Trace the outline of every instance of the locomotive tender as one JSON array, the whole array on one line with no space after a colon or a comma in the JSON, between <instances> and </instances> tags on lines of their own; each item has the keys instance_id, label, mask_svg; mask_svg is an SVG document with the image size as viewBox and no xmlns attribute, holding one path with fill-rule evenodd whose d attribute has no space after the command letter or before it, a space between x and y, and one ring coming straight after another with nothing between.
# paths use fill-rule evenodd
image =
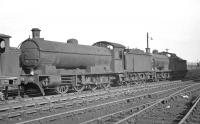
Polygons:
<instances>
[{"instance_id":1,"label":"locomotive tender","mask_svg":"<svg viewBox=\"0 0 200 124\"><path fill-rule=\"evenodd\" d=\"M145 52L141 50L137 49L126 49L123 45L115 43L104 41L96 42L91 46L83 45L79 45L77 39L70 39L65 43L44 40L43 38L40 38L40 29L34 27L32 30L33 37L29 38L22 42L20 48L21 52L20 59L20 65L24 73L21 76L22 82L22 86L28 88L33 86L31 85L35 85L39 88L43 95L45 95L45 89L53 88L59 93L66 93L69 89L73 89L77 91L81 91L86 88L92 89L93 90L97 88L106 88L112 85L118 85L142 81L153 81L170 79L175 78L178 76L179 78L184 77L187 71L186 66L186 61L179 58L174 54L166 52L158 53L151 53L147 51Z\"/></svg>"},{"instance_id":2,"label":"locomotive tender","mask_svg":"<svg viewBox=\"0 0 200 124\"><path fill-rule=\"evenodd\" d=\"M2 90L6 91L3 97L7 97L7 91L9 86L17 86L18 88L27 89L35 87L39 88L42 94L45 95L45 89L54 89L61 94L65 93L70 89L77 91L81 91L85 89L107 88L111 85L120 85L152 81L175 79L180 79L184 77L187 71L186 65L186 61L178 57L173 53L153 51L152 54L147 46L146 52L138 49L128 49L124 46L120 44L105 41L95 42L92 46L84 45L80 45L76 39L69 39L66 43L44 40L44 38L40 38L40 29L33 27L32 32L33 37L27 39L19 45L21 49L10 47L10 36L2 34L0 34L0 97Z\"/></svg>"}]
</instances>

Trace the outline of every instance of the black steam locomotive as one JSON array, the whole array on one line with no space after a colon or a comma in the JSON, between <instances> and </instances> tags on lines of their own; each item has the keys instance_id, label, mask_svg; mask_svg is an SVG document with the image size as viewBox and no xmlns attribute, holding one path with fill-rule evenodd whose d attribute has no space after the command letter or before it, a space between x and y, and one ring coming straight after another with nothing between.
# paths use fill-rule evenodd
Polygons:
<instances>
[{"instance_id":1,"label":"black steam locomotive","mask_svg":"<svg viewBox=\"0 0 200 124\"><path fill-rule=\"evenodd\" d=\"M7 35L1 34L0 35L0 99L4 99L5 96L6 98L8 94L6 92L4 95L3 91L8 91L8 87L10 89L19 88L17 87L21 85L20 84L19 77L20 77L21 69L19 66L19 56L21 53L19 49L12 47L10 47L10 40L9 40L11 37Z\"/></svg>"},{"instance_id":2,"label":"black steam locomotive","mask_svg":"<svg viewBox=\"0 0 200 124\"><path fill-rule=\"evenodd\" d=\"M11 65L17 69L21 69L21 72L15 74L20 74L20 84L25 90L34 86L38 87L43 95L45 95L45 89L55 89L57 92L62 94L67 92L70 88L76 91L81 91L85 89L89 89L94 90L97 88L107 88L111 85L121 85L141 82L156 81L161 80L176 79L180 79L184 77L187 71L186 60L183 60L174 54L166 52L159 53L156 49L153 53L148 52L151 50L144 51L137 49L128 49L124 46L120 44L104 41L97 42L90 46L84 45L80 45L76 39L70 39L65 43L44 40L44 38L40 38L40 29L34 28L32 31L33 37L27 39L21 43L20 49L17 53L20 51L20 55L18 54L16 55L20 58L12 61L18 62L20 66L15 63ZM2 53L1 55L6 54Z\"/></svg>"}]
</instances>

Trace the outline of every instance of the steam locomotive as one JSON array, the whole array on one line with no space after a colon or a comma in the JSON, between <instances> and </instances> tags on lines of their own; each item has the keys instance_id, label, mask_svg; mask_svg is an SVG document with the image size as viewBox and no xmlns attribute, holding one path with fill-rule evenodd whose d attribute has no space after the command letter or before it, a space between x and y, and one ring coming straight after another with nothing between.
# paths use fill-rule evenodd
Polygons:
<instances>
[{"instance_id":1,"label":"steam locomotive","mask_svg":"<svg viewBox=\"0 0 200 124\"><path fill-rule=\"evenodd\" d=\"M7 93L9 89L18 89L20 85L19 76L20 78L21 68L19 66L19 56L21 53L19 49L12 47L10 47L10 40L11 36L3 34L0 34L0 99L8 98L7 97ZM3 91L6 91L6 93L3 93Z\"/></svg>"},{"instance_id":2,"label":"steam locomotive","mask_svg":"<svg viewBox=\"0 0 200 124\"><path fill-rule=\"evenodd\" d=\"M147 82L163 80L176 79L180 79L184 77L187 71L186 61L176 56L175 54L167 52L159 52L155 50L151 54L148 47L146 52L138 49L128 49L123 45L111 42L104 41L96 42L92 46L84 45L80 45L76 39L70 39L65 43L45 40L44 38L40 38L40 29L36 28L32 28L32 38L27 39L21 43L20 49L16 52L17 54L12 62L19 62L17 63L13 63L11 67L15 67L17 70L21 70L21 72L16 71L19 76L20 82L20 86L26 89L33 87L39 88L42 94L45 95L45 89L55 89L57 92L62 94L68 92L68 90L74 90L79 92L85 89L89 89L94 90L97 88L107 88L114 85L120 85L136 83L141 82ZM6 54L2 53L1 55ZM20 54L18 54L19 50Z\"/></svg>"}]
</instances>

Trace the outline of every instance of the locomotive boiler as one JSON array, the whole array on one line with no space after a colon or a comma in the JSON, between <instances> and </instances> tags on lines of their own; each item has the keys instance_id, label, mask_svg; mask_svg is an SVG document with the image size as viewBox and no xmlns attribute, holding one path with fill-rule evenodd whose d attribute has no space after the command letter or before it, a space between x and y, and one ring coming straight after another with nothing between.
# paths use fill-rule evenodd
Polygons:
<instances>
[{"instance_id":1,"label":"locomotive boiler","mask_svg":"<svg viewBox=\"0 0 200 124\"><path fill-rule=\"evenodd\" d=\"M40 74L55 74L59 73L53 71L59 71L54 69L83 69L92 71L94 73L101 72L110 71L109 67L111 62L111 52L107 49L93 46L79 45L77 40L75 39L69 39L66 43L49 41L45 40L42 38L33 37L32 39L29 38L22 43L20 48L22 51L21 58L21 65L23 69L24 69L26 73L31 73L31 71L35 69L39 69L41 71L35 73ZM104 66L103 70L97 68L98 65ZM33 29L34 31L37 29ZM47 71L50 70L52 71Z\"/></svg>"}]
</instances>

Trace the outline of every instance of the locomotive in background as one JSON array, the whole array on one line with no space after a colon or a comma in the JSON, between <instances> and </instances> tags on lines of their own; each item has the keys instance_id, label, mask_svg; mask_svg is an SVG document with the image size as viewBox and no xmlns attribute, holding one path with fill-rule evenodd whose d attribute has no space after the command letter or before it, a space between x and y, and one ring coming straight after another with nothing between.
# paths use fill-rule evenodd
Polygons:
<instances>
[{"instance_id":1,"label":"locomotive in background","mask_svg":"<svg viewBox=\"0 0 200 124\"><path fill-rule=\"evenodd\" d=\"M45 95L45 89L55 89L59 93L66 93L70 88L77 91L81 91L84 89L90 89L94 90L97 88L106 88L112 85L119 85L142 82L154 81L172 79L180 79L184 77L187 71L186 60L183 60L174 54L166 52L161 52L155 51L150 54L150 50L147 46L146 52L138 49L126 49L123 45L115 43L105 41L95 42L92 46L84 45L79 45L77 39L70 39L65 43L44 40L43 38L40 38L40 29L34 28L32 31L33 37L29 38L22 42L20 48L21 52L19 62L22 69L21 80L21 86L28 89L34 86L39 88L43 95Z\"/></svg>"},{"instance_id":2,"label":"locomotive in background","mask_svg":"<svg viewBox=\"0 0 200 124\"><path fill-rule=\"evenodd\" d=\"M14 89L19 88L20 82L19 77L21 73L21 68L19 66L19 55L21 54L20 49L14 48L15 47L10 47L10 36L4 34L0 34L0 99L2 99L7 98L8 94L8 88L10 89Z\"/></svg>"}]
</instances>

